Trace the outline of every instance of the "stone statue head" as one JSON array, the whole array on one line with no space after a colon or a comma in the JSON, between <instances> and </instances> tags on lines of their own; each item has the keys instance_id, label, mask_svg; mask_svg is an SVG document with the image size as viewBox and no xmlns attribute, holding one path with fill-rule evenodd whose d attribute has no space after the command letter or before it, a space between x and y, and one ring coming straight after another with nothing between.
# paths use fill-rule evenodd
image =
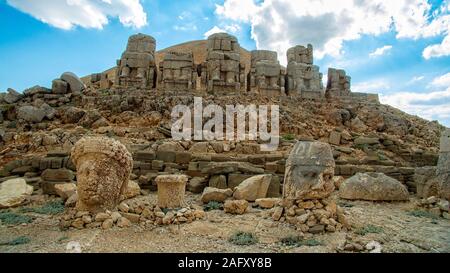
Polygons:
<instances>
[{"instance_id":1,"label":"stone statue head","mask_svg":"<svg viewBox=\"0 0 450 273\"><path fill-rule=\"evenodd\" d=\"M125 192L128 184L128 180L132 169L132 159L131 155L123 144L113 139L104 137L85 137L76 143L72 151L72 159L77 169L77 186L78 196L77 209L87 211L95 212L107 209L113 209L118 203L120 199L120 195Z\"/></svg>"}]
</instances>

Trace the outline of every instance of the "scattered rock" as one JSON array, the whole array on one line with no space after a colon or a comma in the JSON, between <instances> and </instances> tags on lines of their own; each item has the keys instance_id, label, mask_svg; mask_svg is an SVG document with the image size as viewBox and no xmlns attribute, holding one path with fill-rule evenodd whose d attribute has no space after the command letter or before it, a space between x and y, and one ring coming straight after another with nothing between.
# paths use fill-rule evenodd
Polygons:
<instances>
[{"instance_id":1,"label":"scattered rock","mask_svg":"<svg viewBox=\"0 0 450 273\"><path fill-rule=\"evenodd\" d=\"M61 183L63 184L58 184L54 186L56 192L58 196L60 196L63 200L67 200L70 197L76 193L76 184L72 183Z\"/></svg>"},{"instance_id":2,"label":"scattered rock","mask_svg":"<svg viewBox=\"0 0 450 273\"><path fill-rule=\"evenodd\" d=\"M61 75L60 79L68 83L69 87L72 92L80 92L85 89L85 85L84 84L78 76L71 72L66 72Z\"/></svg>"},{"instance_id":3,"label":"scattered rock","mask_svg":"<svg viewBox=\"0 0 450 273\"><path fill-rule=\"evenodd\" d=\"M224 204L224 210L226 213L235 214L244 214L246 211L248 207L248 202L245 200L226 200Z\"/></svg>"},{"instance_id":4,"label":"scattered rock","mask_svg":"<svg viewBox=\"0 0 450 273\"><path fill-rule=\"evenodd\" d=\"M279 198L259 198L261 199L256 199L255 202L258 206L262 208L269 209L273 208L273 207L281 202L281 199Z\"/></svg>"},{"instance_id":5,"label":"scattered rock","mask_svg":"<svg viewBox=\"0 0 450 273\"><path fill-rule=\"evenodd\" d=\"M236 187L233 194L234 199L251 201L252 202L260 198L264 198L267 196L267 192L273 175L257 175L259 176L254 176L245 180Z\"/></svg>"},{"instance_id":6,"label":"scattered rock","mask_svg":"<svg viewBox=\"0 0 450 273\"><path fill-rule=\"evenodd\" d=\"M201 201L204 203L208 203L211 201L223 202L228 198L232 196L233 192L231 189L219 189L210 187L206 187L203 192L201 197Z\"/></svg>"},{"instance_id":7,"label":"scattered rock","mask_svg":"<svg viewBox=\"0 0 450 273\"><path fill-rule=\"evenodd\" d=\"M0 208L5 208L14 207L19 205L23 203L29 195L30 196L33 192L33 187L27 184L25 179L19 178L11 179L4 182L0 184Z\"/></svg>"},{"instance_id":8,"label":"scattered rock","mask_svg":"<svg viewBox=\"0 0 450 273\"><path fill-rule=\"evenodd\" d=\"M409 199L409 194L407 188L398 181L381 173L357 173L356 175L344 181L339 190L339 196L344 199L357 200L380 201L405 201Z\"/></svg>"}]
</instances>

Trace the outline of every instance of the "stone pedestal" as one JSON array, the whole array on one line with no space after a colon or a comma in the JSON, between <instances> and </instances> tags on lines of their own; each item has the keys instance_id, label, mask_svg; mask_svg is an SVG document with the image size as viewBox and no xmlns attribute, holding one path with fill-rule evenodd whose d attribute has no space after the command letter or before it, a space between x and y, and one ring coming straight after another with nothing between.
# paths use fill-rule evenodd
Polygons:
<instances>
[{"instance_id":1,"label":"stone pedestal","mask_svg":"<svg viewBox=\"0 0 450 273\"><path fill-rule=\"evenodd\" d=\"M188 180L187 176L183 175L161 175L156 177L156 181L158 190L158 206L161 208L179 208L184 206L184 200L186 184Z\"/></svg>"}]
</instances>

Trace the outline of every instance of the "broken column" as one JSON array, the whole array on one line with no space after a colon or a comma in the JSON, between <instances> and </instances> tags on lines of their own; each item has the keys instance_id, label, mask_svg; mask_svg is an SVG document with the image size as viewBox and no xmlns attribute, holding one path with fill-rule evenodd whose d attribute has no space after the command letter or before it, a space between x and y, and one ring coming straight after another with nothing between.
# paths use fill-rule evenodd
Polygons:
<instances>
[{"instance_id":1,"label":"broken column","mask_svg":"<svg viewBox=\"0 0 450 273\"><path fill-rule=\"evenodd\" d=\"M187 176L183 175L159 175L155 180L157 184L158 194L158 206L161 208L179 208L184 206L185 204L184 200L186 184L188 180Z\"/></svg>"},{"instance_id":2,"label":"broken column","mask_svg":"<svg viewBox=\"0 0 450 273\"><path fill-rule=\"evenodd\" d=\"M126 50L122 55L121 59L117 61L116 85L123 87L132 87L144 89L152 88L156 87L156 71L155 56L156 40L150 36L142 34L131 35L129 39Z\"/></svg>"},{"instance_id":3,"label":"broken column","mask_svg":"<svg viewBox=\"0 0 450 273\"><path fill-rule=\"evenodd\" d=\"M323 75L319 71L319 67L314 65L313 64L313 47L309 43L306 48L303 46L298 45L289 49L287 52L288 67L287 65L287 91L290 96L300 96L306 98L317 98L322 96L323 85L322 80Z\"/></svg>"},{"instance_id":4,"label":"broken column","mask_svg":"<svg viewBox=\"0 0 450 273\"><path fill-rule=\"evenodd\" d=\"M196 75L197 73L194 64L193 57L192 53L168 52L170 53L165 54L164 59L159 65L160 72L161 78L160 76L159 82L160 86L166 91L185 91L195 89L196 79Z\"/></svg>"},{"instance_id":5,"label":"broken column","mask_svg":"<svg viewBox=\"0 0 450 273\"><path fill-rule=\"evenodd\" d=\"M440 140L440 150L438 163L436 172L437 178L441 185L441 191L440 195L441 197L450 201L450 129L446 129L442 134Z\"/></svg>"},{"instance_id":6,"label":"broken column","mask_svg":"<svg viewBox=\"0 0 450 273\"><path fill-rule=\"evenodd\" d=\"M265 50L255 50L251 52L251 65L250 72L248 75L248 91L257 93L266 96L279 96L285 93L285 78L286 70L279 63L276 52Z\"/></svg>"},{"instance_id":7,"label":"broken column","mask_svg":"<svg viewBox=\"0 0 450 273\"><path fill-rule=\"evenodd\" d=\"M351 77L347 76L345 71L340 69L330 68L328 70L328 79L326 91L326 96L329 97L336 97L349 96L351 91L350 89L351 87Z\"/></svg>"},{"instance_id":8,"label":"broken column","mask_svg":"<svg viewBox=\"0 0 450 273\"><path fill-rule=\"evenodd\" d=\"M240 46L236 37L225 33L217 33L208 37L208 44L206 61L202 66L202 74L203 84L206 85L206 90L211 93L222 93L239 92L241 88L245 86L245 74L243 65L240 64Z\"/></svg>"},{"instance_id":9,"label":"broken column","mask_svg":"<svg viewBox=\"0 0 450 273\"><path fill-rule=\"evenodd\" d=\"M333 177L334 173L335 163L330 145L322 142L315 142L303 141L297 143L294 147L286 163L285 177L283 189L283 198L290 200L299 200L320 199L328 197L334 189Z\"/></svg>"},{"instance_id":10,"label":"broken column","mask_svg":"<svg viewBox=\"0 0 450 273\"><path fill-rule=\"evenodd\" d=\"M77 169L77 184L78 200L76 208L81 211L89 211L95 213L101 211L114 209L120 200L120 195L126 191L130 174L131 173L133 160L131 155L123 144L111 138L103 137L85 137L78 141L72 149L71 157Z\"/></svg>"}]
</instances>

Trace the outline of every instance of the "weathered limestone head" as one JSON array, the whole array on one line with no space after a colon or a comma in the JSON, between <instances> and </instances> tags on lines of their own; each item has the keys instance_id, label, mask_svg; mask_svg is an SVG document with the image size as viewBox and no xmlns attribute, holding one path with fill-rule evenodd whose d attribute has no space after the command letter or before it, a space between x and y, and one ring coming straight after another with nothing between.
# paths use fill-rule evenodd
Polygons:
<instances>
[{"instance_id":1,"label":"weathered limestone head","mask_svg":"<svg viewBox=\"0 0 450 273\"><path fill-rule=\"evenodd\" d=\"M71 156L77 170L77 184L78 200L76 208L82 211L87 211L96 212L108 209L113 209L118 203L120 199L120 195L127 189L128 181L132 168L132 157L124 145L114 139L103 137L85 137L78 141L75 145L72 150Z\"/></svg>"},{"instance_id":2,"label":"weathered limestone head","mask_svg":"<svg viewBox=\"0 0 450 273\"><path fill-rule=\"evenodd\" d=\"M296 143L286 163L285 180L283 190L283 198L291 200L297 200L320 199L328 197L334 189L334 185L333 180L335 164L330 145L325 143L319 142L302 141Z\"/></svg>"},{"instance_id":3,"label":"weathered limestone head","mask_svg":"<svg viewBox=\"0 0 450 273\"><path fill-rule=\"evenodd\" d=\"M139 33L134 35L130 36L128 40L126 51L129 52L149 53L153 55L156 47L156 40L152 37L151 36Z\"/></svg>"},{"instance_id":4,"label":"weathered limestone head","mask_svg":"<svg viewBox=\"0 0 450 273\"><path fill-rule=\"evenodd\" d=\"M278 61L277 52L273 51L265 50L254 50L252 51L251 52L251 67L255 67L257 62L262 61L268 61L276 63L278 63Z\"/></svg>"},{"instance_id":5,"label":"weathered limestone head","mask_svg":"<svg viewBox=\"0 0 450 273\"><path fill-rule=\"evenodd\" d=\"M301 63L312 65L313 63L313 48L311 44L308 44L307 47L302 46L298 45L287 50L287 57L288 63L292 62Z\"/></svg>"},{"instance_id":6,"label":"weathered limestone head","mask_svg":"<svg viewBox=\"0 0 450 273\"><path fill-rule=\"evenodd\" d=\"M240 47L240 46L236 37L232 35L225 33L215 33L217 34L213 34L208 37L208 51L230 51L234 52L239 53Z\"/></svg>"}]
</instances>

